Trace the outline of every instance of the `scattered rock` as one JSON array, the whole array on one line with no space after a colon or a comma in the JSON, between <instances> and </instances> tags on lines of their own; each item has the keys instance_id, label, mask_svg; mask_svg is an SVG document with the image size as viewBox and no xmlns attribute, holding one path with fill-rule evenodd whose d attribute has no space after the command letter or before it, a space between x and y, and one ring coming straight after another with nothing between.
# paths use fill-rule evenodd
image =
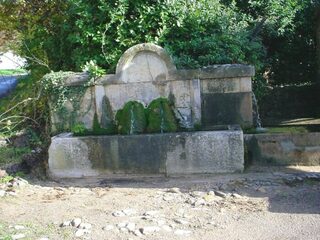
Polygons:
<instances>
[{"instance_id":1,"label":"scattered rock","mask_svg":"<svg viewBox=\"0 0 320 240\"><path fill-rule=\"evenodd\" d=\"M237 198L242 198L242 196L241 195L236 193L232 193L232 197Z\"/></svg>"},{"instance_id":2,"label":"scattered rock","mask_svg":"<svg viewBox=\"0 0 320 240\"><path fill-rule=\"evenodd\" d=\"M139 231L138 229L134 231L133 234L138 237L141 237L143 235L140 230Z\"/></svg>"},{"instance_id":3,"label":"scattered rock","mask_svg":"<svg viewBox=\"0 0 320 240\"><path fill-rule=\"evenodd\" d=\"M12 240L16 240L25 238L26 237L25 234L16 234L11 236Z\"/></svg>"},{"instance_id":4,"label":"scattered rock","mask_svg":"<svg viewBox=\"0 0 320 240\"><path fill-rule=\"evenodd\" d=\"M175 219L174 221L179 224L185 225L189 224L189 222L183 219Z\"/></svg>"},{"instance_id":5,"label":"scattered rock","mask_svg":"<svg viewBox=\"0 0 320 240\"><path fill-rule=\"evenodd\" d=\"M114 229L114 226L112 225L107 225L101 229L104 229L102 230L109 231Z\"/></svg>"},{"instance_id":6,"label":"scattered rock","mask_svg":"<svg viewBox=\"0 0 320 240\"><path fill-rule=\"evenodd\" d=\"M21 230L25 229L25 227L21 225L15 225L14 228L16 230Z\"/></svg>"},{"instance_id":7,"label":"scattered rock","mask_svg":"<svg viewBox=\"0 0 320 240\"><path fill-rule=\"evenodd\" d=\"M175 230L174 233L175 235L182 236L187 236L191 235L192 232L188 230L178 229L179 230Z\"/></svg>"},{"instance_id":8,"label":"scattered rock","mask_svg":"<svg viewBox=\"0 0 320 240\"><path fill-rule=\"evenodd\" d=\"M145 216L153 216L153 217L158 215L159 213L159 211L153 210L149 211L148 211L143 214Z\"/></svg>"},{"instance_id":9,"label":"scattered rock","mask_svg":"<svg viewBox=\"0 0 320 240\"><path fill-rule=\"evenodd\" d=\"M80 218L76 218L71 221L71 225L74 227L78 227L81 223L82 222Z\"/></svg>"},{"instance_id":10,"label":"scattered rock","mask_svg":"<svg viewBox=\"0 0 320 240\"><path fill-rule=\"evenodd\" d=\"M128 223L126 226L126 227L130 232L134 232L136 224L135 226L135 223Z\"/></svg>"},{"instance_id":11,"label":"scattered rock","mask_svg":"<svg viewBox=\"0 0 320 240\"><path fill-rule=\"evenodd\" d=\"M133 215L136 214L136 210L132 209L126 209L121 211L127 216Z\"/></svg>"},{"instance_id":12,"label":"scattered rock","mask_svg":"<svg viewBox=\"0 0 320 240\"><path fill-rule=\"evenodd\" d=\"M60 227L67 227L71 225L71 221L64 221L61 225L60 223Z\"/></svg>"},{"instance_id":13,"label":"scattered rock","mask_svg":"<svg viewBox=\"0 0 320 240\"><path fill-rule=\"evenodd\" d=\"M225 198L227 197L227 194L221 191L215 191L215 193L214 191L215 195L220 197Z\"/></svg>"},{"instance_id":14,"label":"scattered rock","mask_svg":"<svg viewBox=\"0 0 320 240\"><path fill-rule=\"evenodd\" d=\"M161 229L157 226L146 226L141 228L140 229L141 233L145 235L154 234L152 233L159 232Z\"/></svg>"},{"instance_id":15,"label":"scattered rock","mask_svg":"<svg viewBox=\"0 0 320 240\"><path fill-rule=\"evenodd\" d=\"M78 227L79 229L83 229L88 230L92 228L92 225L89 223L81 223Z\"/></svg>"},{"instance_id":16,"label":"scattered rock","mask_svg":"<svg viewBox=\"0 0 320 240\"><path fill-rule=\"evenodd\" d=\"M125 216L125 213L122 211L117 211L111 214L116 217L121 217Z\"/></svg>"},{"instance_id":17,"label":"scattered rock","mask_svg":"<svg viewBox=\"0 0 320 240\"><path fill-rule=\"evenodd\" d=\"M170 226L166 225L163 225L161 226L164 231L168 232L172 232L172 228Z\"/></svg>"},{"instance_id":18,"label":"scattered rock","mask_svg":"<svg viewBox=\"0 0 320 240\"><path fill-rule=\"evenodd\" d=\"M75 233L75 237L81 237L85 234L89 232L85 229L77 229Z\"/></svg>"},{"instance_id":19,"label":"scattered rock","mask_svg":"<svg viewBox=\"0 0 320 240\"><path fill-rule=\"evenodd\" d=\"M180 189L176 187L172 188L171 188L167 190L167 192L172 193L181 193Z\"/></svg>"},{"instance_id":20,"label":"scattered rock","mask_svg":"<svg viewBox=\"0 0 320 240\"><path fill-rule=\"evenodd\" d=\"M0 190L0 197L4 197L6 195L6 191L2 190Z\"/></svg>"},{"instance_id":21,"label":"scattered rock","mask_svg":"<svg viewBox=\"0 0 320 240\"><path fill-rule=\"evenodd\" d=\"M206 205L206 201L205 200L201 198L202 199L197 199L192 205L197 207L198 206Z\"/></svg>"}]
</instances>

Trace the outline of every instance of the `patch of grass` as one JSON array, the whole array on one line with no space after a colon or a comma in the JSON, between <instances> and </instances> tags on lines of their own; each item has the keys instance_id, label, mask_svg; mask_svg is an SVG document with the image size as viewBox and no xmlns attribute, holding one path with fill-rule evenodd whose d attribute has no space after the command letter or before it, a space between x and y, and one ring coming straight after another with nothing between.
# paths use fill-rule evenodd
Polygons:
<instances>
[{"instance_id":1,"label":"patch of grass","mask_svg":"<svg viewBox=\"0 0 320 240\"><path fill-rule=\"evenodd\" d=\"M0 75L14 75L21 74L25 74L28 72L24 69L2 69L4 70L0 70Z\"/></svg>"},{"instance_id":2,"label":"patch of grass","mask_svg":"<svg viewBox=\"0 0 320 240\"><path fill-rule=\"evenodd\" d=\"M0 167L8 164L12 164L21 162L21 158L24 154L32 152L31 151L31 149L27 147L19 147L21 148L6 146L4 147L0 147Z\"/></svg>"}]
</instances>

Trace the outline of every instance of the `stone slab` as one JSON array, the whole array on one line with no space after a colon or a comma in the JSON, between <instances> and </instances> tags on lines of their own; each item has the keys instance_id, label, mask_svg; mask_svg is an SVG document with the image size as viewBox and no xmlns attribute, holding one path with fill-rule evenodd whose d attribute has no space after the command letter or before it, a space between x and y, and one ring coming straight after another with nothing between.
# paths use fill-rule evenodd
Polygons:
<instances>
[{"instance_id":1,"label":"stone slab","mask_svg":"<svg viewBox=\"0 0 320 240\"><path fill-rule=\"evenodd\" d=\"M153 134L122 136L117 135L113 136L89 136L83 137L61 136L53 137L49 150L49 175L54 178L63 178L95 176L115 174L164 174L170 176L185 174L239 172L243 170L244 164L244 159L243 136L242 131L234 131L227 130L223 131L213 131L191 132L160 134Z\"/></svg>"},{"instance_id":2,"label":"stone slab","mask_svg":"<svg viewBox=\"0 0 320 240\"><path fill-rule=\"evenodd\" d=\"M320 166L320 135L319 131L314 133L310 133L290 134L286 133L282 134L246 134L244 138L247 153L246 154L248 163L262 165L293 165L316 166Z\"/></svg>"},{"instance_id":3,"label":"stone slab","mask_svg":"<svg viewBox=\"0 0 320 240\"><path fill-rule=\"evenodd\" d=\"M243 126L252 126L252 100L250 92L239 92L237 93L212 93L202 94L202 124L205 128L216 125L228 125L239 124Z\"/></svg>"}]
</instances>

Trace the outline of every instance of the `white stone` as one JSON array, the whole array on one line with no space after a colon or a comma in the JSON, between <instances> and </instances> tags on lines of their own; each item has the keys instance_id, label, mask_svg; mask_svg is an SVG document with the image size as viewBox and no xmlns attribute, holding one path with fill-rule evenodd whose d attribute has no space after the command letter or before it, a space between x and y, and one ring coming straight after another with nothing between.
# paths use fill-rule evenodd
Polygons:
<instances>
[{"instance_id":1,"label":"white stone","mask_svg":"<svg viewBox=\"0 0 320 240\"><path fill-rule=\"evenodd\" d=\"M121 211L123 212L123 213L128 216L136 214L136 210L134 209L126 209Z\"/></svg>"},{"instance_id":2,"label":"white stone","mask_svg":"<svg viewBox=\"0 0 320 240\"><path fill-rule=\"evenodd\" d=\"M75 233L75 237L81 237L87 232L83 229L78 229Z\"/></svg>"},{"instance_id":3,"label":"white stone","mask_svg":"<svg viewBox=\"0 0 320 240\"><path fill-rule=\"evenodd\" d=\"M92 225L89 223L82 223L77 227L80 229L84 229L88 230L92 228Z\"/></svg>"},{"instance_id":4,"label":"white stone","mask_svg":"<svg viewBox=\"0 0 320 240\"><path fill-rule=\"evenodd\" d=\"M178 229L174 231L174 234L180 236L187 236L191 235L192 232L188 230Z\"/></svg>"},{"instance_id":5,"label":"white stone","mask_svg":"<svg viewBox=\"0 0 320 240\"><path fill-rule=\"evenodd\" d=\"M12 240L16 240L25 238L26 237L25 234L16 234L11 236L12 238Z\"/></svg>"},{"instance_id":6,"label":"white stone","mask_svg":"<svg viewBox=\"0 0 320 240\"><path fill-rule=\"evenodd\" d=\"M25 229L25 227L21 225L16 225L14 226L15 230L21 230Z\"/></svg>"},{"instance_id":7,"label":"white stone","mask_svg":"<svg viewBox=\"0 0 320 240\"><path fill-rule=\"evenodd\" d=\"M64 227L66 227L71 225L71 221L65 221L59 226Z\"/></svg>"},{"instance_id":8,"label":"white stone","mask_svg":"<svg viewBox=\"0 0 320 240\"><path fill-rule=\"evenodd\" d=\"M2 190L0 190L0 197L4 197L6 195L6 191Z\"/></svg>"},{"instance_id":9,"label":"white stone","mask_svg":"<svg viewBox=\"0 0 320 240\"><path fill-rule=\"evenodd\" d=\"M172 232L172 228L171 227L167 225L165 225L161 226L162 229L167 232Z\"/></svg>"},{"instance_id":10,"label":"white stone","mask_svg":"<svg viewBox=\"0 0 320 240\"><path fill-rule=\"evenodd\" d=\"M135 223L127 223L126 228L131 232L133 232L134 231L136 226Z\"/></svg>"},{"instance_id":11,"label":"white stone","mask_svg":"<svg viewBox=\"0 0 320 240\"><path fill-rule=\"evenodd\" d=\"M135 236L140 237L143 235L140 230L136 229L138 230L136 230L133 232Z\"/></svg>"},{"instance_id":12,"label":"white stone","mask_svg":"<svg viewBox=\"0 0 320 240\"><path fill-rule=\"evenodd\" d=\"M125 216L125 213L122 211L117 211L111 214L116 217L121 217Z\"/></svg>"},{"instance_id":13,"label":"white stone","mask_svg":"<svg viewBox=\"0 0 320 240\"><path fill-rule=\"evenodd\" d=\"M145 235L147 235L152 234L156 232L159 232L161 229L157 226L147 226L143 227L139 230Z\"/></svg>"},{"instance_id":14,"label":"white stone","mask_svg":"<svg viewBox=\"0 0 320 240\"><path fill-rule=\"evenodd\" d=\"M179 224L185 225L189 224L189 222L183 219L175 219L174 221Z\"/></svg>"},{"instance_id":15,"label":"white stone","mask_svg":"<svg viewBox=\"0 0 320 240\"><path fill-rule=\"evenodd\" d=\"M71 221L71 225L74 227L78 227L81 223L83 221L79 218L76 218Z\"/></svg>"},{"instance_id":16,"label":"white stone","mask_svg":"<svg viewBox=\"0 0 320 240\"><path fill-rule=\"evenodd\" d=\"M114 229L114 226L112 225L107 225L101 229L104 229L102 230L109 231Z\"/></svg>"}]
</instances>

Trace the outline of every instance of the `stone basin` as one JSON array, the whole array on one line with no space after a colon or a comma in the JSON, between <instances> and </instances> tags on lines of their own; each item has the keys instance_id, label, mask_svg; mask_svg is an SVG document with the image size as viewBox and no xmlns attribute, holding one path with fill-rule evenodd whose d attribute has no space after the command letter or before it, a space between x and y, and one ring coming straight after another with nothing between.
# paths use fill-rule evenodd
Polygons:
<instances>
[{"instance_id":1,"label":"stone basin","mask_svg":"<svg viewBox=\"0 0 320 240\"><path fill-rule=\"evenodd\" d=\"M49 175L53 178L72 178L108 176L115 174L161 175L170 176L189 174L201 174L224 173L241 172L244 168L244 153L243 134L242 130L223 130L219 131L205 131L156 134L93 136L75 137L70 134L61 134L53 137L49 150Z\"/></svg>"}]
</instances>

